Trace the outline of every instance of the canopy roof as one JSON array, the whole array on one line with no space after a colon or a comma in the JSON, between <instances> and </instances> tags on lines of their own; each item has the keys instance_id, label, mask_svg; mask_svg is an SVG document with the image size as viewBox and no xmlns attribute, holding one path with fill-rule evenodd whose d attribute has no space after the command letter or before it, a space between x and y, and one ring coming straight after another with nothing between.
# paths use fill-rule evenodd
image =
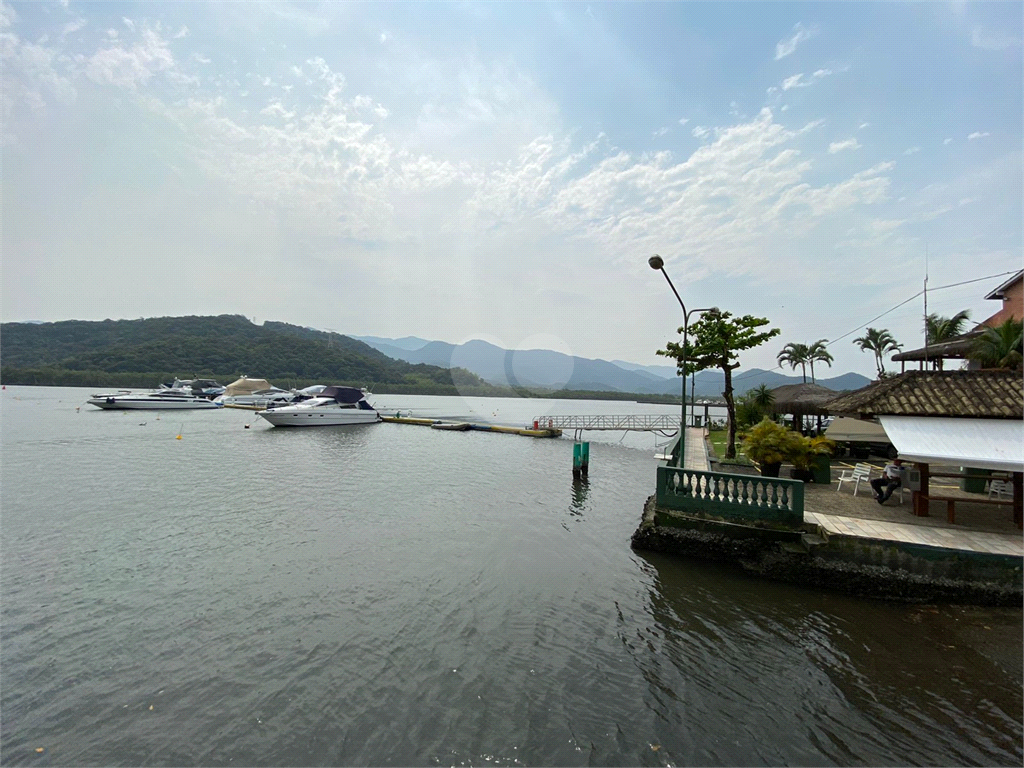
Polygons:
<instances>
[{"instance_id":1,"label":"canopy roof","mask_svg":"<svg viewBox=\"0 0 1024 768\"><path fill-rule=\"evenodd\" d=\"M883 428L902 459L916 462L944 464L972 468L1016 472L1024 471L1024 421L965 418L884 415L879 417Z\"/></svg>"},{"instance_id":2,"label":"canopy roof","mask_svg":"<svg viewBox=\"0 0 1024 768\"><path fill-rule=\"evenodd\" d=\"M336 402L349 404L359 402L364 396L363 392L359 389L351 387L337 386L327 386L316 396L327 398L333 398Z\"/></svg>"},{"instance_id":3,"label":"canopy roof","mask_svg":"<svg viewBox=\"0 0 1024 768\"><path fill-rule=\"evenodd\" d=\"M940 359L965 359L982 333L980 330L976 329L969 332L942 342L934 343L922 348L901 352L893 355L892 359L897 362L918 361L928 361Z\"/></svg>"},{"instance_id":4,"label":"canopy roof","mask_svg":"<svg viewBox=\"0 0 1024 768\"><path fill-rule=\"evenodd\" d=\"M840 417L833 420L825 431L825 437L837 441L889 442L889 438L882 426L876 421L844 417Z\"/></svg>"},{"instance_id":5,"label":"canopy roof","mask_svg":"<svg viewBox=\"0 0 1024 768\"><path fill-rule=\"evenodd\" d=\"M272 385L266 379L258 379L248 378L243 376L225 387L224 395L233 396L251 394L254 392L273 388Z\"/></svg>"},{"instance_id":6,"label":"canopy roof","mask_svg":"<svg viewBox=\"0 0 1024 768\"><path fill-rule=\"evenodd\" d=\"M781 386L771 390L774 397L773 408L775 413L790 414L828 414L827 410L823 407L826 402L834 398L838 393L834 390L812 383L801 383Z\"/></svg>"}]
</instances>

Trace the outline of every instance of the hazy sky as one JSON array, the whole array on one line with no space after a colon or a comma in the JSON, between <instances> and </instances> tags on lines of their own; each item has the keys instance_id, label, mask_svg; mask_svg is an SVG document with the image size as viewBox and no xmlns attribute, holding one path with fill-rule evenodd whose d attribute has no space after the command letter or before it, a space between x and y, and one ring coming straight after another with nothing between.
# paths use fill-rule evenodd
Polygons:
<instances>
[{"instance_id":1,"label":"hazy sky","mask_svg":"<svg viewBox=\"0 0 1024 768\"><path fill-rule=\"evenodd\" d=\"M417 336L456 343L478 337L509 348L547 348L587 357L665 364L655 353L682 323L676 298L646 259L658 252L687 305L767 316L783 335L742 358L743 366L772 368L784 343L834 339L835 372L874 374L873 359L850 342L864 324L888 328L908 348L921 346L922 298L874 319L922 290L927 257L930 288L1007 273L1022 267L1022 3L898 3L498 3L72 2L0 4L2 143L2 311L3 321L124 318L233 313L358 335ZM981 298L1006 276L928 293L928 310L948 315L966 307L980 321L1000 307Z\"/></svg>"}]
</instances>

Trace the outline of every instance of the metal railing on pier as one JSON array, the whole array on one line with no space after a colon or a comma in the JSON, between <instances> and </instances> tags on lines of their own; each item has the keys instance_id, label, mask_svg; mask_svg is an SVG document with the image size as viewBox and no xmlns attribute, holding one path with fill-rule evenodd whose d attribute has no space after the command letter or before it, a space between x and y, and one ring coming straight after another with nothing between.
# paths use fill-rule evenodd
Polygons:
<instances>
[{"instance_id":1,"label":"metal railing on pier","mask_svg":"<svg viewBox=\"0 0 1024 768\"><path fill-rule=\"evenodd\" d=\"M541 428L571 430L657 431L670 430L678 430L680 423L680 415L608 415L590 416L586 415L566 416L542 416L534 418L534 423Z\"/></svg>"}]
</instances>

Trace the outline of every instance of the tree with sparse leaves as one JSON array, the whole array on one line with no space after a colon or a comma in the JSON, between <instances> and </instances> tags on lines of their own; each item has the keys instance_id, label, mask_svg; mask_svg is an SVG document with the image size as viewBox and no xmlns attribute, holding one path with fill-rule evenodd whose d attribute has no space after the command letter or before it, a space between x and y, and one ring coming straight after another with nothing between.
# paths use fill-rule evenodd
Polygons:
<instances>
[{"instance_id":1,"label":"tree with sparse leaves","mask_svg":"<svg viewBox=\"0 0 1024 768\"><path fill-rule=\"evenodd\" d=\"M709 312L703 314L700 319L689 328L689 337L685 345L669 341L664 350L658 350L657 354L676 359L679 372L684 376L707 369L718 368L723 371L725 381L723 395L728 413L728 432L726 458L735 459L736 409L733 394L732 371L739 367L738 353L758 346L780 334L780 329L758 330L769 324L768 319L747 315L735 318L730 312Z\"/></svg>"}]
</instances>

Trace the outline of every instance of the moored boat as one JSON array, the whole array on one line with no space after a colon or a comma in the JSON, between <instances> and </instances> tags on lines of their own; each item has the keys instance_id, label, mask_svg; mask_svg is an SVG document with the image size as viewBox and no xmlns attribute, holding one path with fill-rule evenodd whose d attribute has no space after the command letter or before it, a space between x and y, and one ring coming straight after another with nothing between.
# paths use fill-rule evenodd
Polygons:
<instances>
[{"instance_id":1,"label":"moored boat","mask_svg":"<svg viewBox=\"0 0 1024 768\"><path fill-rule=\"evenodd\" d=\"M256 379L243 376L225 387L224 392L216 397L213 401L226 407L253 410L259 410L278 405L291 403L296 397L295 392L274 387L265 379Z\"/></svg>"},{"instance_id":2,"label":"moored boat","mask_svg":"<svg viewBox=\"0 0 1024 768\"><path fill-rule=\"evenodd\" d=\"M364 392L358 388L337 386L326 386L317 396L294 404L275 407L261 411L257 414L274 426L329 426L363 424L379 422L382 418L366 399Z\"/></svg>"},{"instance_id":3,"label":"moored boat","mask_svg":"<svg viewBox=\"0 0 1024 768\"><path fill-rule=\"evenodd\" d=\"M196 395L187 390L165 388L160 390L145 392L134 392L124 391L94 394L87 402L92 405L107 410L153 410L218 409L220 405L201 395Z\"/></svg>"}]
</instances>

